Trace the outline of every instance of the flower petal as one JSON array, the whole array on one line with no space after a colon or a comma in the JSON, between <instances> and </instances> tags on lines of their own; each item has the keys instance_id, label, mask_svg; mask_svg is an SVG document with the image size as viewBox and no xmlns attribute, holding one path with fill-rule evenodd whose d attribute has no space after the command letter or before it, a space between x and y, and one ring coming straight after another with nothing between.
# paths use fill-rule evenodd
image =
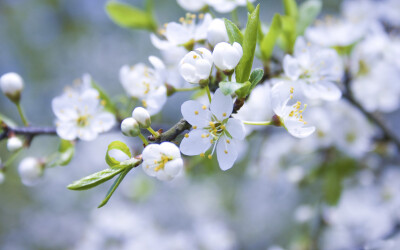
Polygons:
<instances>
[{"instance_id":1,"label":"flower petal","mask_svg":"<svg viewBox=\"0 0 400 250\"><path fill-rule=\"evenodd\" d=\"M56 131L57 131L57 135L63 139L68 140L73 140L77 138L78 131L77 128L76 123L72 121L66 122L58 121Z\"/></svg>"},{"instance_id":2,"label":"flower petal","mask_svg":"<svg viewBox=\"0 0 400 250\"><path fill-rule=\"evenodd\" d=\"M184 137L180 145L180 150L183 154L191 156L194 155L198 155L205 152L212 145L210 141L211 139L212 138L208 137L203 138L202 135L204 135L208 134L208 131L201 129L193 129L188 135L188 137Z\"/></svg>"},{"instance_id":3,"label":"flower petal","mask_svg":"<svg viewBox=\"0 0 400 250\"><path fill-rule=\"evenodd\" d=\"M214 115L218 118L217 119L222 121L230 116L233 110L233 101L231 96L229 95L224 95L220 89L217 89L212 98L211 104L210 105L210 109L213 115Z\"/></svg>"},{"instance_id":4,"label":"flower petal","mask_svg":"<svg viewBox=\"0 0 400 250\"><path fill-rule=\"evenodd\" d=\"M298 60L289 55L286 55L284 58L283 62L283 66L285 74L288 77L292 80L294 81L298 79L301 73L301 70L297 61Z\"/></svg>"},{"instance_id":5,"label":"flower petal","mask_svg":"<svg viewBox=\"0 0 400 250\"><path fill-rule=\"evenodd\" d=\"M243 123L241 120L233 118L229 118L227 123L226 126L226 128L232 137L236 139L240 140L244 139L245 135L245 128Z\"/></svg>"},{"instance_id":6,"label":"flower petal","mask_svg":"<svg viewBox=\"0 0 400 250\"><path fill-rule=\"evenodd\" d=\"M183 116L184 119L193 126L197 126L200 128L206 127L208 126L210 121L211 121L211 113L208 108L205 108L206 106L196 101L190 100L185 102L184 102L181 107L181 112Z\"/></svg>"},{"instance_id":7,"label":"flower petal","mask_svg":"<svg viewBox=\"0 0 400 250\"><path fill-rule=\"evenodd\" d=\"M173 143L169 142L164 142L160 144L160 149L161 153L165 154L166 156L171 157L174 159L176 158L180 158L181 156L179 148Z\"/></svg>"},{"instance_id":8,"label":"flower petal","mask_svg":"<svg viewBox=\"0 0 400 250\"><path fill-rule=\"evenodd\" d=\"M225 136L223 136L218 140L217 149L217 157L220 168L224 171L230 169L233 165L237 158L238 154L237 150L236 143L234 140L230 139Z\"/></svg>"}]
</instances>

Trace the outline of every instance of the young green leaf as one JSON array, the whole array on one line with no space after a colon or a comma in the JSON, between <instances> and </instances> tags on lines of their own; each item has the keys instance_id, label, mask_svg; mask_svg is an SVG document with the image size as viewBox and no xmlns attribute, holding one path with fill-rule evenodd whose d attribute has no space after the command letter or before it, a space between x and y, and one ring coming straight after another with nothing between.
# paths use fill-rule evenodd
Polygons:
<instances>
[{"instance_id":1,"label":"young green leaf","mask_svg":"<svg viewBox=\"0 0 400 250\"><path fill-rule=\"evenodd\" d=\"M251 83L248 81L247 81L243 84L242 84L241 88L237 89L235 92L239 98L245 98L250 92L251 87Z\"/></svg>"},{"instance_id":2,"label":"young green leaf","mask_svg":"<svg viewBox=\"0 0 400 250\"><path fill-rule=\"evenodd\" d=\"M100 208L107 204L107 203L111 197L122 181L127 174L132 168L132 167L125 169L118 177L114 182L113 184L108 191L105 198L100 204L98 207L99 208Z\"/></svg>"},{"instance_id":3,"label":"young green leaf","mask_svg":"<svg viewBox=\"0 0 400 250\"><path fill-rule=\"evenodd\" d=\"M107 164L111 167L119 166L120 165L120 161L117 160L109 155L109 151L114 149L122 151L125 154L130 158L132 157L131 154L129 147L124 143L120 141L115 141L111 143L110 143L107 150L105 159Z\"/></svg>"},{"instance_id":4,"label":"young green leaf","mask_svg":"<svg viewBox=\"0 0 400 250\"><path fill-rule=\"evenodd\" d=\"M260 69L256 69L251 73L249 81L251 82L251 86L250 91L260 82L263 77L264 73L264 70Z\"/></svg>"},{"instance_id":5,"label":"young green leaf","mask_svg":"<svg viewBox=\"0 0 400 250\"><path fill-rule=\"evenodd\" d=\"M221 90L224 95L229 95L233 94L237 90L243 86L243 84L234 82L228 82L224 81L219 83L219 86Z\"/></svg>"},{"instance_id":6,"label":"young green leaf","mask_svg":"<svg viewBox=\"0 0 400 250\"><path fill-rule=\"evenodd\" d=\"M106 11L111 19L118 25L122 27L136 29L145 29L153 31L157 31L157 25L151 13L144 11L133 6L115 1L109 1L105 7Z\"/></svg>"},{"instance_id":7,"label":"young green leaf","mask_svg":"<svg viewBox=\"0 0 400 250\"><path fill-rule=\"evenodd\" d=\"M243 48L243 55L239 63L236 68L236 78L237 82L243 83L247 81L249 78L253 63L255 50L257 41L258 28L259 20L259 5L257 5L256 9L249 15L242 46Z\"/></svg>"},{"instance_id":8,"label":"young green leaf","mask_svg":"<svg viewBox=\"0 0 400 250\"><path fill-rule=\"evenodd\" d=\"M281 17L279 14L275 14L273 18L268 32L264 37L261 42L261 48L262 56L264 60L269 60L272 55L273 50L275 45L278 38L281 33L282 26L281 21Z\"/></svg>"},{"instance_id":9,"label":"young green leaf","mask_svg":"<svg viewBox=\"0 0 400 250\"><path fill-rule=\"evenodd\" d=\"M297 4L295 0L283 0L284 5L285 15L292 17L295 20L297 20L298 16L298 9Z\"/></svg>"},{"instance_id":10,"label":"young green leaf","mask_svg":"<svg viewBox=\"0 0 400 250\"><path fill-rule=\"evenodd\" d=\"M312 23L316 18L320 12L322 8L322 2L319 0L308 0L300 5L299 12L299 18L297 24L297 34L299 35L303 35L307 27L312 24Z\"/></svg>"},{"instance_id":11,"label":"young green leaf","mask_svg":"<svg viewBox=\"0 0 400 250\"><path fill-rule=\"evenodd\" d=\"M297 36L295 19L290 16L281 16L281 21L282 27L281 38L280 43L281 41L281 46L284 50L285 52L290 54L293 52L294 46Z\"/></svg>"},{"instance_id":12,"label":"young green leaf","mask_svg":"<svg viewBox=\"0 0 400 250\"><path fill-rule=\"evenodd\" d=\"M67 186L68 189L80 191L81 190L86 190L94 187L107 181L111 179L115 176L125 170L123 169L125 168L109 168L104 170L103 170L93 174L85 177L79 180L75 181L71 184Z\"/></svg>"},{"instance_id":13,"label":"young green leaf","mask_svg":"<svg viewBox=\"0 0 400 250\"><path fill-rule=\"evenodd\" d=\"M243 34L235 24L229 20L225 18L224 17L225 26L228 34L229 40L229 41L232 45L235 42L237 42L242 45L243 43Z\"/></svg>"},{"instance_id":14,"label":"young green leaf","mask_svg":"<svg viewBox=\"0 0 400 250\"><path fill-rule=\"evenodd\" d=\"M61 140L59 148L59 154L58 159L56 162L56 164L60 166L64 166L68 164L72 159L74 155L75 151L75 149L74 145L71 141L65 140Z\"/></svg>"}]
</instances>

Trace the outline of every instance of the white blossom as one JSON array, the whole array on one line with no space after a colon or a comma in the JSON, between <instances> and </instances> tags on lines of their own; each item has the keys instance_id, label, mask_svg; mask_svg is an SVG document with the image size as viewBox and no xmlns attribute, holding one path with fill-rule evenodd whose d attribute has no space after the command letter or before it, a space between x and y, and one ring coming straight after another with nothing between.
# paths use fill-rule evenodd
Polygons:
<instances>
[{"instance_id":1,"label":"white blossom","mask_svg":"<svg viewBox=\"0 0 400 250\"><path fill-rule=\"evenodd\" d=\"M297 101L294 105L288 105L289 102L293 97L294 90L292 86L288 91L285 82L281 82L274 85L271 91L272 99L272 107L275 113L279 118L280 121L290 134L294 136L299 138L303 138L308 136L312 134L315 130L315 126L304 126L308 123L304 121L303 117L303 113L307 105L305 104L303 105L303 109L301 109L301 102Z\"/></svg>"},{"instance_id":2,"label":"white blossom","mask_svg":"<svg viewBox=\"0 0 400 250\"><path fill-rule=\"evenodd\" d=\"M215 18L211 23L207 31L207 39L210 44L214 47L217 44L221 42L228 42L229 40L228 34L226 28L224 20L219 18Z\"/></svg>"},{"instance_id":3,"label":"white blossom","mask_svg":"<svg viewBox=\"0 0 400 250\"><path fill-rule=\"evenodd\" d=\"M7 149L11 152L13 152L19 149L23 146L23 143L21 139L15 136L12 137L7 140Z\"/></svg>"},{"instance_id":4,"label":"white blossom","mask_svg":"<svg viewBox=\"0 0 400 250\"><path fill-rule=\"evenodd\" d=\"M321 99L329 101L338 100L341 96L341 92L335 82L340 81L343 71L340 59L336 52L332 49L324 49L306 42L303 37L301 37L296 40L294 51L294 56L286 55L283 62L283 66L285 74L290 79L299 83L305 96L311 99Z\"/></svg>"},{"instance_id":5,"label":"white blossom","mask_svg":"<svg viewBox=\"0 0 400 250\"><path fill-rule=\"evenodd\" d=\"M13 101L18 101L20 97L20 94L24 87L24 83L22 78L17 73L11 72L5 74L1 76L0 81L0 87L2 92Z\"/></svg>"},{"instance_id":6,"label":"white blossom","mask_svg":"<svg viewBox=\"0 0 400 250\"><path fill-rule=\"evenodd\" d=\"M44 171L44 167L42 163L37 159L33 157L27 157L21 161L18 167L18 171L21 178L22 183L27 186L32 186L37 184L42 176Z\"/></svg>"},{"instance_id":7,"label":"white blossom","mask_svg":"<svg viewBox=\"0 0 400 250\"><path fill-rule=\"evenodd\" d=\"M167 181L171 180L177 176L183 167L183 161L178 147L174 144L170 142L164 142L160 144L151 144L146 146L142 153L143 162L142 167L147 175L155 177L160 180Z\"/></svg>"},{"instance_id":8,"label":"white blossom","mask_svg":"<svg viewBox=\"0 0 400 250\"><path fill-rule=\"evenodd\" d=\"M146 128L150 127L151 123L151 118L149 112L145 109L141 107L138 107L134 109L132 113L132 117L137 121L142 128Z\"/></svg>"},{"instance_id":9,"label":"white blossom","mask_svg":"<svg viewBox=\"0 0 400 250\"><path fill-rule=\"evenodd\" d=\"M165 66L161 60L156 57L151 56L149 59L155 69L147 67L145 64L140 63L133 66L124 65L120 70L119 75L122 85L129 96L137 98L142 101L142 106L146 108L151 115L158 113L161 110L167 99L167 91L165 85Z\"/></svg>"},{"instance_id":10,"label":"white blossom","mask_svg":"<svg viewBox=\"0 0 400 250\"><path fill-rule=\"evenodd\" d=\"M246 0L206 0L207 3L211 6L218 12L223 13L227 13L232 11L238 7L239 6L245 6L246 4ZM254 2L254 0L249 0L249 2Z\"/></svg>"},{"instance_id":11,"label":"white blossom","mask_svg":"<svg viewBox=\"0 0 400 250\"><path fill-rule=\"evenodd\" d=\"M184 9L188 11L197 12L199 11L206 6L206 2L203 0L177 0L177 3Z\"/></svg>"},{"instance_id":12,"label":"white blossom","mask_svg":"<svg viewBox=\"0 0 400 250\"><path fill-rule=\"evenodd\" d=\"M243 50L240 44L236 42L234 42L232 46L231 44L225 42L221 42L216 45L213 51L213 61L217 68L218 68L223 71L232 71L236 67L243 55Z\"/></svg>"},{"instance_id":13,"label":"white blossom","mask_svg":"<svg viewBox=\"0 0 400 250\"><path fill-rule=\"evenodd\" d=\"M79 84L73 88L67 88L64 94L53 99L52 102L52 109L57 118L56 123L58 136L66 140L73 140L78 138L82 140L92 140L96 138L98 134L109 130L115 125L115 119L114 115L104 110L98 91L91 87L91 78L88 74L83 77L83 83Z\"/></svg>"},{"instance_id":14,"label":"white blossom","mask_svg":"<svg viewBox=\"0 0 400 250\"><path fill-rule=\"evenodd\" d=\"M130 117L125 119L121 122L121 131L125 136L129 136L134 137L139 135L140 133L140 129L139 124L134 118Z\"/></svg>"},{"instance_id":15,"label":"white blossom","mask_svg":"<svg viewBox=\"0 0 400 250\"><path fill-rule=\"evenodd\" d=\"M230 95L226 96L218 88L213 97L209 108L205 105L193 100L187 101L182 105L181 110L183 116L186 121L192 125L193 130L186 134L181 143L180 148L181 152L186 155L200 155L204 157L207 150L213 145L212 151L208 156L210 160L216 148L219 165L222 170L226 170L232 167L238 155L239 140L245 139L245 130L242 121L234 118L230 118L233 108L233 101Z\"/></svg>"},{"instance_id":16,"label":"white blossom","mask_svg":"<svg viewBox=\"0 0 400 250\"><path fill-rule=\"evenodd\" d=\"M198 83L203 84L203 82L207 83L212 69L213 64L211 52L204 48L200 48L192 51L185 55L182 59L179 65L179 71L181 75L187 82L196 84Z\"/></svg>"}]
</instances>

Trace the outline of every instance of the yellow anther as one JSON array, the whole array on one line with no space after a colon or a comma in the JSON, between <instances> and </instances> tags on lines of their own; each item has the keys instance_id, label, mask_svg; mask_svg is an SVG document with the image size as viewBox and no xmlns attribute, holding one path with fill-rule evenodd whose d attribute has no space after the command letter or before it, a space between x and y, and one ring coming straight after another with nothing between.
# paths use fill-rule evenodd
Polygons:
<instances>
[{"instance_id":1,"label":"yellow anther","mask_svg":"<svg viewBox=\"0 0 400 250\"><path fill-rule=\"evenodd\" d=\"M197 55L193 55L193 59L197 59L199 57Z\"/></svg>"},{"instance_id":2,"label":"yellow anther","mask_svg":"<svg viewBox=\"0 0 400 250\"><path fill-rule=\"evenodd\" d=\"M193 129L197 129L197 126L193 126Z\"/></svg>"},{"instance_id":3,"label":"yellow anther","mask_svg":"<svg viewBox=\"0 0 400 250\"><path fill-rule=\"evenodd\" d=\"M105 100L101 100L100 104L103 106L105 106L107 102Z\"/></svg>"},{"instance_id":4,"label":"yellow anther","mask_svg":"<svg viewBox=\"0 0 400 250\"><path fill-rule=\"evenodd\" d=\"M224 150L225 154L228 154L228 151L226 150Z\"/></svg>"},{"instance_id":5,"label":"yellow anther","mask_svg":"<svg viewBox=\"0 0 400 250\"><path fill-rule=\"evenodd\" d=\"M223 130L227 129L226 128L226 126L225 125L221 125L220 129L221 128Z\"/></svg>"},{"instance_id":6,"label":"yellow anther","mask_svg":"<svg viewBox=\"0 0 400 250\"><path fill-rule=\"evenodd\" d=\"M203 105L202 108L204 110L206 110L207 106L206 108L206 105Z\"/></svg>"},{"instance_id":7,"label":"yellow anther","mask_svg":"<svg viewBox=\"0 0 400 250\"><path fill-rule=\"evenodd\" d=\"M215 126L214 122L211 122L210 120L209 125L213 128L215 128Z\"/></svg>"},{"instance_id":8,"label":"yellow anther","mask_svg":"<svg viewBox=\"0 0 400 250\"><path fill-rule=\"evenodd\" d=\"M290 89L290 93L293 94L294 92L294 87L291 87Z\"/></svg>"},{"instance_id":9,"label":"yellow anther","mask_svg":"<svg viewBox=\"0 0 400 250\"><path fill-rule=\"evenodd\" d=\"M205 157L205 154L203 153L200 154L201 157Z\"/></svg>"},{"instance_id":10,"label":"yellow anther","mask_svg":"<svg viewBox=\"0 0 400 250\"><path fill-rule=\"evenodd\" d=\"M166 29L168 25L168 24L169 23L164 23L163 27L164 26Z\"/></svg>"},{"instance_id":11,"label":"yellow anther","mask_svg":"<svg viewBox=\"0 0 400 250\"><path fill-rule=\"evenodd\" d=\"M223 116L224 117L228 116L227 115L224 111Z\"/></svg>"},{"instance_id":12,"label":"yellow anther","mask_svg":"<svg viewBox=\"0 0 400 250\"><path fill-rule=\"evenodd\" d=\"M204 14L202 13L201 12L198 16L199 19L203 19L204 18Z\"/></svg>"},{"instance_id":13,"label":"yellow anther","mask_svg":"<svg viewBox=\"0 0 400 250\"><path fill-rule=\"evenodd\" d=\"M207 134L206 137L208 138L210 135L211 134Z\"/></svg>"},{"instance_id":14,"label":"yellow anther","mask_svg":"<svg viewBox=\"0 0 400 250\"><path fill-rule=\"evenodd\" d=\"M228 139L225 141L229 144L230 144L230 140Z\"/></svg>"},{"instance_id":15,"label":"yellow anther","mask_svg":"<svg viewBox=\"0 0 400 250\"><path fill-rule=\"evenodd\" d=\"M212 159L212 155L210 155L212 154L208 155L208 159L212 160L210 159Z\"/></svg>"},{"instance_id":16,"label":"yellow anther","mask_svg":"<svg viewBox=\"0 0 400 250\"><path fill-rule=\"evenodd\" d=\"M206 134L202 134L201 136L202 138L206 138L208 136Z\"/></svg>"},{"instance_id":17,"label":"yellow anther","mask_svg":"<svg viewBox=\"0 0 400 250\"><path fill-rule=\"evenodd\" d=\"M180 19L179 17L179 22L184 23L185 21L185 20L182 16Z\"/></svg>"},{"instance_id":18,"label":"yellow anther","mask_svg":"<svg viewBox=\"0 0 400 250\"><path fill-rule=\"evenodd\" d=\"M194 112L196 116L197 115L200 113L197 111Z\"/></svg>"},{"instance_id":19,"label":"yellow anther","mask_svg":"<svg viewBox=\"0 0 400 250\"><path fill-rule=\"evenodd\" d=\"M184 136L186 137L184 138L188 138L189 136L189 134L187 132Z\"/></svg>"},{"instance_id":20,"label":"yellow anther","mask_svg":"<svg viewBox=\"0 0 400 250\"><path fill-rule=\"evenodd\" d=\"M147 102L144 100L142 100L142 105L145 109L147 106Z\"/></svg>"},{"instance_id":21,"label":"yellow anther","mask_svg":"<svg viewBox=\"0 0 400 250\"><path fill-rule=\"evenodd\" d=\"M214 143L213 139L211 139L210 142L211 144Z\"/></svg>"},{"instance_id":22,"label":"yellow anther","mask_svg":"<svg viewBox=\"0 0 400 250\"><path fill-rule=\"evenodd\" d=\"M157 164L158 163L157 160L154 160L154 164Z\"/></svg>"},{"instance_id":23,"label":"yellow anther","mask_svg":"<svg viewBox=\"0 0 400 250\"><path fill-rule=\"evenodd\" d=\"M293 99L293 95L291 93L290 98L291 99Z\"/></svg>"}]
</instances>

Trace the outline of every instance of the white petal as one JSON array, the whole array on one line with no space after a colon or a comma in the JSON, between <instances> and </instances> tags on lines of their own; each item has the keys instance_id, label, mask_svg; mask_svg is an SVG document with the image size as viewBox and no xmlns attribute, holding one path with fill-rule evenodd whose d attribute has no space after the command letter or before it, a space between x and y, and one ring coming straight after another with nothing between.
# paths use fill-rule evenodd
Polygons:
<instances>
[{"instance_id":1,"label":"white petal","mask_svg":"<svg viewBox=\"0 0 400 250\"><path fill-rule=\"evenodd\" d=\"M160 160L161 150L161 148L159 144L148 144L144 149L142 153L142 157L144 161L147 160L153 160L151 161L158 160L156 161Z\"/></svg>"},{"instance_id":2,"label":"white petal","mask_svg":"<svg viewBox=\"0 0 400 250\"><path fill-rule=\"evenodd\" d=\"M90 141L96 139L98 135L98 133L89 127L85 127L81 128L78 128L78 135L79 139L86 141Z\"/></svg>"},{"instance_id":3,"label":"white petal","mask_svg":"<svg viewBox=\"0 0 400 250\"><path fill-rule=\"evenodd\" d=\"M164 85L157 87L157 89L149 93L144 100L146 104L146 109L149 113L150 115L154 115L160 112L167 100L167 92L166 88Z\"/></svg>"},{"instance_id":4,"label":"white petal","mask_svg":"<svg viewBox=\"0 0 400 250\"><path fill-rule=\"evenodd\" d=\"M208 79L211 72L212 66L207 60L199 59L201 60L197 60L195 65L197 73L197 77L202 80L207 79Z\"/></svg>"},{"instance_id":5,"label":"white petal","mask_svg":"<svg viewBox=\"0 0 400 250\"><path fill-rule=\"evenodd\" d=\"M289 55L286 55L284 58L283 65L284 71L286 76L295 81L296 80L298 79L301 73L301 70L298 63L296 59Z\"/></svg>"},{"instance_id":6,"label":"white petal","mask_svg":"<svg viewBox=\"0 0 400 250\"><path fill-rule=\"evenodd\" d=\"M73 140L77 138L77 136L78 132L76 123L71 121L72 122L66 122L58 121L56 131L57 131L57 135L63 139L68 140Z\"/></svg>"},{"instance_id":7,"label":"white petal","mask_svg":"<svg viewBox=\"0 0 400 250\"><path fill-rule=\"evenodd\" d=\"M180 74L185 80L186 81L190 83L198 83L199 81L199 80L196 76L196 70L195 66L192 65L188 63L184 63L180 65L179 70Z\"/></svg>"},{"instance_id":8,"label":"white petal","mask_svg":"<svg viewBox=\"0 0 400 250\"><path fill-rule=\"evenodd\" d=\"M203 138L202 135L204 135L208 134L208 131L200 129L195 129L190 132L188 137L184 137L180 145L180 150L183 154L191 156L194 155L198 155L207 151L207 150L211 145L211 137L212 136Z\"/></svg>"},{"instance_id":9,"label":"white petal","mask_svg":"<svg viewBox=\"0 0 400 250\"><path fill-rule=\"evenodd\" d=\"M217 146L217 157L220 168L224 171L230 169L233 165L237 158L238 154L235 141L231 139L229 139L225 136L222 136L219 140ZM227 140L229 140L229 143L227 143Z\"/></svg>"},{"instance_id":10,"label":"white petal","mask_svg":"<svg viewBox=\"0 0 400 250\"><path fill-rule=\"evenodd\" d=\"M211 113L207 107L206 109L204 105L196 101L190 100L182 104L181 108L181 112L184 119L193 126L197 126L201 128L209 126L209 122L211 121Z\"/></svg>"},{"instance_id":11,"label":"white petal","mask_svg":"<svg viewBox=\"0 0 400 250\"><path fill-rule=\"evenodd\" d=\"M288 132L292 135L298 138L303 138L307 137L312 134L315 130L315 127L313 126L311 127L299 127L291 129L288 129Z\"/></svg>"},{"instance_id":12,"label":"white petal","mask_svg":"<svg viewBox=\"0 0 400 250\"><path fill-rule=\"evenodd\" d=\"M160 149L161 153L162 153L169 157L172 157L173 159L180 158L181 156L179 148L173 143L169 142L164 142L160 144Z\"/></svg>"},{"instance_id":13,"label":"white petal","mask_svg":"<svg viewBox=\"0 0 400 250\"><path fill-rule=\"evenodd\" d=\"M230 118L227 123L226 126L226 128L232 137L236 139L240 140L244 139L245 135L245 129L244 125L242 121L238 119Z\"/></svg>"},{"instance_id":14,"label":"white petal","mask_svg":"<svg viewBox=\"0 0 400 250\"><path fill-rule=\"evenodd\" d=\"M164 167L164 170L169 176L174 177L179 174L179 173L183 167L183 161L180 157L179 159L175 159L166 163Z\"/></svg>"},{"instance_id":15,"label":"white petal","mask_svg":"<svg viewBox=\"0 0 400 250\"><path fill-rule=\"evenodd\" d=\"M156 172L154 170L155 167L154 160L144 160L142 164L142 167L145 173L148 175L153 177L156 176Z\"/></svg>"},{"instance_id":16,"label":"white petal","mask_svg":"<svg viewBox=\"0 0 400 250\"><path fill-rule=\"evenodd\" d=\"M210 105L210 109L213 115L215 115L218 119L222 121L230 116L233 110L233 101L231 96L229 95L224 95L220 89L217 89L212 98L211 104Z\"/></svg>"},{"instance_id":17,"label":"white petal","mask_svg":"<svg viewBox=\"0 0 400 250\"><path fill-rule=\"evenodd\" d=\"M67 121L74 120L78 118L78 115L76 111L73 107L73 102L65 96L63 95L64 96L57 97L52 100L52 110L59 120L63 121Z\"/></svg>"},{"instance_id":18,"label":"white petal","mask_svg":"<svg viewBox=\"0 0 400 250\"><path fill-rule=\"evenodd\" d=\"M115 125L116 121L114 115L108 112L102 112L97 114L96 114L92 121L91 120L91 125L92 129L99 133L105 132L109 130Z\"/></svg>"},{"instance_id":19,"label":"white petal","mask_svg":"<svg viewBox=\"0 0 400 250\"><path fill-rule=\"evenodd\" d=\"M160 171L156 171L155 174L156 174L156 178L162 181L168 181L172 180L172 177L169 175L163 170L158 170Z\"/></svg>"},{"instance_id":20,"label":"white petal","mask_svg":"<svg viewBox=\"0 0 400 250\"><path fill-rule=\"evenodd\" d=\"M187 29L185 29L183 25L173 22L167 24L165 35L168 41L176 45L180 45L185 43L189 41L190 39L190 35Z\"/></svg>"},{"instance_id":21,"label":"white petal","mask_svg":"<svg viewBox=\"0 0 400 250\"><path fill-rule=\"evenodd\" d=\"M290 85L283 81L274 85L271 90L271 102L272 108L275 114L279 116L283 116L284 111L287 104L290 99Z\"/></svg>"},{"instance_id":22,"label":"white petal","mask_svg":"<svg viewBox=\"0 0 400 250\"><path fill-rule=\"evenodd\" d=\"M323 81L325 82L320 82L319 85L321 86L320 91L321 98L328 101L333 101L338 100L340 99L342 94L341 91L337 85L331 82Z\"/></svg>"},{"instance_id":23,"label":"white petal","mask_svg":"<svg viewBox=\"0 0 400 250\"><path fill-rule=\"evenodd\" d=\"M149 56L149 60L150 62L156 70L163 70L165 69L165 65L161 59L155 56Z\"/></svg>"}]
</instances>

